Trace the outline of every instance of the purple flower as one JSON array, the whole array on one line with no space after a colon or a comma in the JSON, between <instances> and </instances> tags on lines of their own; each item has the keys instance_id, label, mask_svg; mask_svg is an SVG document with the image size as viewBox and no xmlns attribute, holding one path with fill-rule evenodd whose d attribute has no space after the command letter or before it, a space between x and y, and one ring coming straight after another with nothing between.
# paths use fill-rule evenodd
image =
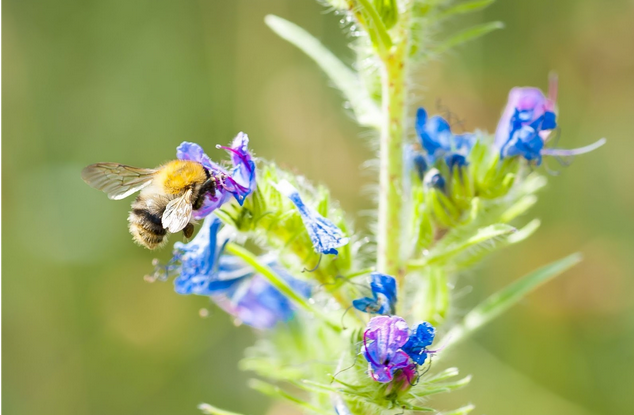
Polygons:
<instances>
[{"instance_id":1,"label":"purple flower","mask_svg":"<svg viewBox=\"0 0 634 415\"><path fill-rule=\"evenodd\" d=\"M456 135L451 132L451 128L448 122L443 118L439 116L434 116L429 118L424 108L419 108L417 112L415 127L417 133L421 141L422 147L427 151L427 163L424 165L432 165L439 159L444 158L451 171L456 166L461 167L467 165L466 159L474 144L476 139L475 134L464 134ZM422 166L419 160L417 164Z\"/></svg>"},{"instance_id":2,"label":"purple flower","mask_svg":"<svg viewBox=\"0 0 634 415\"><path fill-rule=\"evenodd\" d=\"M282 194L289 198L298 210L306 229L307 230L316 252L324 254L338 254L337 248L346 245L349 241L348 237L344 237L343 232L336 225L313 209L307 206L301 198L297 189L291 185L288 181L282 180L274 187Z\"/></svg>"},{"instance_id":3,"label":"purple flower","mask_svg":"<svg viewBox=\"0 0 634 415\"><path fill-rule=\"evenodd\" d=\"M222 308L241 322L250 326L261 329L269 329L275 326L279 321L288 321L293 317L295 309L290 300L274 287L261 274L255 274L254 270L243 265L242 272L242 277L238 277L238 282L225 291L212 295L212 299ZM295 279L271 257L267 258L260 258L263 262L270 266L274 271L288 282L294 290L300 293L305 297L309 297L311 289L308 283ZM221 260L221 272L222 272L224 256Z\"/></svg>"},{"instance_id":4,"label":"purple flower","mask_svg":"<svg viewBox=\"0 0 634 415\"><path fill-rule=\"evenodd\" d=\"M537 165L541 164L542 155L565 156L571 156L586 153L599 147L605 143L604 138L591 145L575 149L548 149L543 147L550 136L553 129L557 128L556 113L556 107L557 83L555 78L552 78L547 97L540 89L532 87L513 88L509 94L509 99L497 127L495 137L495 146L500 149L500 158L517 156L521 156L530 161L535 160Z\"/></svg>"},{"instance_id":5,"label":"purple flower","mask_svg":"<svg viewBox=\"0 0 634 415\"><path fill-rule=\"evenodd\" d=\"M355 308L363 312L377 314L394 314L397 300L397 292L396 281L394 277L376 272L371 273L371 281L370 285L372 292L372 297L366 297L354 300L353 305Z\"/></svg>"},{"instance_id":6,"label":"purple flower","mask_svg":"<svg viewBox=\"0 0 634 415\"><path fill-rule=\"evenodd\" d=\"M556 127L555 116L556 83L552 83L550 92L547 98L540 89L532 87L518 87L514 88L510 91L507 104L497 127L495 137L495 143L496 147L501 148L507 143L510 138L515 123L515 128L531 125L549 114L544 130L550 130ZM541 134L547 138L548 132L544 131Z\"/></svg>"},{"instance_id":7,"label":"purple flower","mask_svg":"<svg viewBox=\"0 0 634 415\"><path fill-rule=\"evenodd\" d=\"M406 322L402 318L395 316L379 316L371 319L363 335L363 353L366 359L369 363L369 374L374 380L382 383L386 383L393 380L396 371L410 367L410 360L408 355L400 349L407 342L408 336L408 327Z\"/></svg>"},{"instance_id":8,"label":"purple flower","mask_svg":"<svg viewBox=\"0 0 634 415\"><path fill-rule=\"evenodd\" d=\"M183 142L177 149L177 159L188 160L199 162L212 174L219 180L215 196L208 196L200 209L193 212L193 218L198 219L205 217L228 201L233 196L241 206L245 198L256 188L255 163L248 149L248 136L241 132L234 139L230 147L217 146L230 152L233 167L230 172L215 163L207 156L199 145L191 142Z\"/></svg>"},{"instance_id":9,"label":"purple flower","mask_svg":"<svg viewBox=\"0 0 634 415\"><path fill-rule=\"evenodd\" d=\"M423 365L429 352L426 348L433 343L435 336L435 329L429 322L422 322L414 329L413 329L406 344L403 346L402 350L410 356L418 365Z\"/></svg>"},{"instance_id":10,"label":"purple flower","mask_svg":"<svg viewBox=\"0 0 634 415\"><path fill-rule=\"evenodd\" d=\"M167 265L162 268L161 272L178 273L174 281L175 292L185 295L191 294L209 296L222 308L239 319L243 323L259 329L267 329L282 321L288 321L293 315L295 310L289 299L276 289L262 276L240 258L223 252L229 236L221 229L220 220L213 215L209 215L204 221L201 229L193 240L187 244L176 243L173 257ZM294 278L278 263L274 254L260 256L259 260L269 266L298 292L306 297L310 296L310 285Z\"/></svg>"}]
</instances>

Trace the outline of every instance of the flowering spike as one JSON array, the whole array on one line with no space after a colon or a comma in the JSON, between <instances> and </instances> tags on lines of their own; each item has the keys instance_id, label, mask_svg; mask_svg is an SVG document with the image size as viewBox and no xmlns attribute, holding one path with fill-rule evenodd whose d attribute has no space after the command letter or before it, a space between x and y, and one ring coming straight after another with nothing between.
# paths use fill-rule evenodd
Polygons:
<instances>
[{"instance_id":1,"label":"flowering spike","mask_svg":"<svg viewBox=\"0 0 634 415\"><path fill-rule=\"evenodd\" d=\"M396 281L394 277L376 272L371 273L371 283L372 297L366 297L359 299L353 300L353 306L362 312L378 314L394 314L397 300L397 292Z\"/></svg>"},{"instance_id":2,"label":"flowering spike","mask_svg":"<svg viewBox=\"0 0 634 415\"><path fill-rule=\"evenodd\" d=\"M329 220L321 215L313 209L305 205L300 196L296 188L291 185L288 181L282 180L275 186L278 191L290 199L299 211L303 222L309 234L314 248L316 252L324 254L338 254L337 248L346 245L349 240L337 226Z\"/></svg>"}]
</instances>

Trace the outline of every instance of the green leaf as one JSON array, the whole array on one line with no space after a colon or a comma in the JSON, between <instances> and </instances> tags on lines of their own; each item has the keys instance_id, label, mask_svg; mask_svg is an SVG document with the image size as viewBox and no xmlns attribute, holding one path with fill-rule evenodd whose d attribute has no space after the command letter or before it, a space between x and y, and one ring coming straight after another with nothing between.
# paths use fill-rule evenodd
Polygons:
<instances>
[{"instance_id":1,"label":"green leaf","mask_svg":"<svg viewBox=\"0 0 634 415\"><path fill-rule=\"evenodd\" d=\"M342 329L339 325L333 322L319 310L313 307L302 295L298 293L283 279L268 266L264 264L252 253L243 247L233 243L228 243L225 248L227 252L239 257L252 267L263 276L277 289L297 305L302 308L320 318L331 328L339 333Z\"/></svg>"},{"instance_id":2,"label":"green leaf","mask_svg":"<svg viewBox=\"0 0 634 415\"><path fill-rule=\"evenodd\" d=\"M502 215L500 219L502 223L507 223L529 210L537 202L537 198L534 194L530 194L523 197L506 211Z\"/></svg>"},{"instance_id":3,"label":"green leaf","mask_svg":"<svg viewBox=\"0 0 634 415\"><path fill-rule=\"evenodd\" d=\"M458 343L463 339L483 326L508 309L536 288L580 262L581 258L581 254L574 254L543 267L521 278L488 298L466 315L461 323L452 329L446 336L440 348L452 346Z\"/></svg>"},{"instance_id":4,"label":"green leaf","mask_svg":"<svg viewBox=\"0 0 634 415\"><path fill-rule=\"evenodd\" d=\"M411 261L408 265L410 269L417 269L436 264L443 264L453 257L465 251L478 245L512 233L516 231L514 227L504 224L495 224L478 230L476 234L464 241L457 242L446 246L441 244L432 250L426 258L416 261Z\"/></svg>"},{"instance_id":5,"label":"green leaf","mask_svg":"<svg viewBox=\"0 0 634 415\"><path fill-rule=\"evenodd\" d=\"M370 0L356 0L358 7L363 19L360 23L367 32L375 48L376 48L380 55L386 56L392 45L392 40L382 19Z\"/></svg>"},{"instance_id":6,"label":"green leaf","mask_svg":"<svg viewBox=\"0 0 634 415\"><path fill-rule=\"evenodd\" d=\"M462 270L470 267L483 259L489 254L506 246L520 242L532 235L539 227L541 223L538 219L534 219L522 228L513 233L509 234L508 236L495 239L488 244L481 244L474 249L470 249L454 261L454 264L457 270Z\"/></svg>"},{"instance_id":7,"label":"green leaf","mask_svg":"<svg viewBox=\"0 0 634 415\"><path fill-rule=\"evenodd\" d=\"M437 415L465 415L469 413L474 409L475 409L475 406L471 404L458 408L458 409L440 413Z\"/></svg>"},{"instance_id":8,"label":"green leaf","mask_svg":"<svg viewBox=\"0 0 634 415\"><path fill-rule=\"evenodd\" d=\"M475 12L483 9L494 3L495 0L474 0L461 3L448 8L439 13L438 19L443 19L459 14L463 14Z\"/></svg>"},{"instance_id":9,"label":"green leaf","mask_svg":"<svg viewBox=\"0 0 634 415\"><path fill-rule=\"evenodd\" d=\"M439 373L438 373L430 378L425 380L425 383L428 384L440 382L452 377L458 376L459 375L459 371L456 367L451 367Z\"/></svg>"},{"instance_id":10,"label":"green leaf","mask_svg":"<svg viewBox=\"0 0 634 415\"><path fill-rule=\"evenodd\" d=\"M278 387L269 383L255 379L251 379L249 382L249 386L263 394L271 397L288 401L302 408L312 412L327 415L332 415L331 412L328 412L314 406L309 403L290 394Z\"/></svg>"},{"instance_id":11,"label":"green leaf","mask_svg":"<svg viewBox=\"0 0 634 415\"><path fill-rule=\"evenodd\" d=\"M381 17L386 29L390 29L395 25L398 20L398 9L396 0L374 0L374 5L378 13Z\"/></svg>"},{"instance_id":12,"label":"green leaf","mask_svg":"<svg viewBox=\"0 0 634 415\"><path fill-rule=\"evenodd\" d=\"M202 411L204 414L209 415L243 415L241 414L224 410L221 409L205 403L198 405L198 409Z\"/></svg>"},{"instance_id":13,"label":"green leaf","mask_svg":"<svg viewBox=\"0 0 634 415\"><path fill-rule=\"evenodd\" d=\"M495 30L502 29L505 25L501 22L489 22L469 28L454 35L449 38L435 48L434 52L438 54L442 53L450 49L483 36Z\"/></svg>"},{"instance_id":14,"label":"green leaf","mask_svg":"<svg viewBox=\"0 0 634 415\"><path fill-rule=\"evenodd\" d=\"M420 391L411 392L413 393L411 394L419 398L440 393L444 393L452 391L464 387L470 383L472 378L470 375L459 380L452 382L445 383L436 385L432 388L426 388Z\"/></svg>"},{"instance_id":15,"label":"green leaf","mask_svg":"<svg viewBox=\"0 0 634 415\"><path fill-rule=\"evenodd\" d=\"M328 76L349 102L359 124L365 126L379 128L380 112L367 92L362 86L358 76L315 38L300 27L278 16L268 15L265 19L266 24L277 34L297 47L317 63Z\"/></svg>"}]
</instances>

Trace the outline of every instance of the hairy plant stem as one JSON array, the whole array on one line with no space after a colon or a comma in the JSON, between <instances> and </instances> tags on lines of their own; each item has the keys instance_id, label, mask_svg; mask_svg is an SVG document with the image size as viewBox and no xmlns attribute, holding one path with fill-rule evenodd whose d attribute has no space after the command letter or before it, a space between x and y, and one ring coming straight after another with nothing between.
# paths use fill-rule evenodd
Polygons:
<instances>
[{"instance_id":1,"label":"hairy plant stem","mask_svg":"<svg viewBox=\"0 0 634 415\"><path fill-rule=\"evenodd\" d=\"M405 103L406 92L405 87L406 74L407 36L401 36L400 42L396 43L387 55L383 57L382 80L382 123L380 141L380 164L378 222L377 241L378 245L377 260L377 270L395 277L397 281L402 282L404 271L402 260L401 237L402 233L403 181L403 154L404 126L406 110Z\"/></svg>"}]
</instances>

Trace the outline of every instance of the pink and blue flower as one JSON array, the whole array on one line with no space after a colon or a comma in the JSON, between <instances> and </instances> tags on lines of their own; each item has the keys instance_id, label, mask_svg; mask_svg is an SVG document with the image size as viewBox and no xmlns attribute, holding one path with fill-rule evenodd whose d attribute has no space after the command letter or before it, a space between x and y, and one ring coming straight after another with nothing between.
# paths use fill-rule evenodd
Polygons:
<instances>
[{"instance_id":1,"label":"pink and blue flower","mask_svg":"<svg viewBox=\"0 0 634 415\"><path fill-rule=\"evenodd\" d=\"M529 161L534 161L537 165L541 164L542 156L573 156L589 152L599 147L605 143L605 139L599 140L591 145L575 149L560 149L544 148L553 131L557 126L556 109L557 84L555 79L552 79L547 97L539 88L529 87L514 88L510 91L508 101L497 127L495 137L495 146L499 149L501 158L518 156L522 156Z\"/></svg>"},{"instance_id":2,"label":"pink and blue flower","mask_svg":"<svg viewBox=\"0 0 634 415\"><path fill-rule=\"evenodd\" d=\"M193 218L198 219L203 218L230 200L232 195L241 206L245 199L256 187L256 166L248 147L249 140L247 135L241 132L234 139L230 147L216 146L230 153L233 167L229 170L212 161L198 144L184 141L177 149L177 158L181 160L191 160L202 164L209 172L219 180L214 198L208 195L201 208L193 212Z\"/></svg>"},{"instance_id":3,"label":"pink and blue flower","mask_svg":"<svg viewBox=\"0 0 634 415\"><path fill-rule=\"evenodd\" d=\"M363 335L363 354L369 364L369 374L375 381L383 383L395 382L409 385L413 384L417 375L417 367L425 363L428 354L436 352L427 349L433 342L435 335L435 328L429 323L423 322L410 332L405 320L397 316L378 316L371 319Z\"/></svg>"}]
</instances>

